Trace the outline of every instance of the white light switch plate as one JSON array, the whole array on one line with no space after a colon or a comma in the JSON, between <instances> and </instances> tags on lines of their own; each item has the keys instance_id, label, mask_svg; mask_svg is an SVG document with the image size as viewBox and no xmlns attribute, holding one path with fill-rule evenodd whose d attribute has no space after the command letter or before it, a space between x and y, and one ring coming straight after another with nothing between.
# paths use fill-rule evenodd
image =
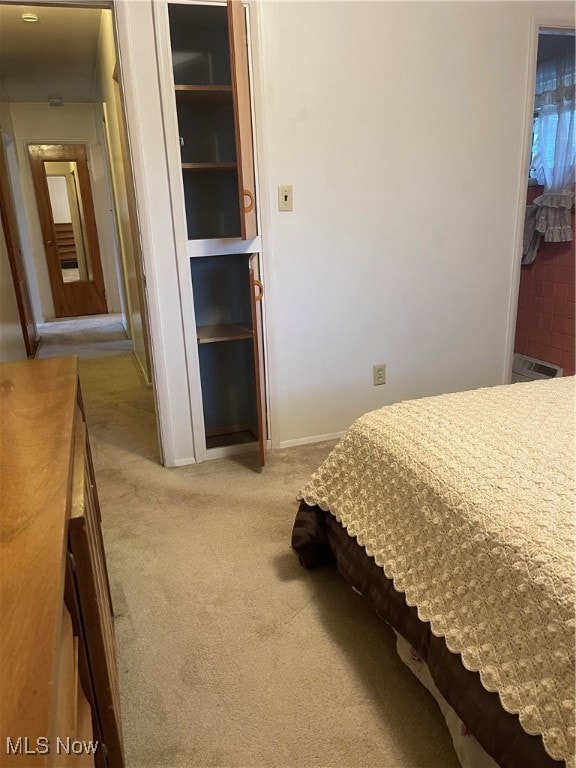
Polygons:
<instances>
[{"instance_id":1,"label":"white light switch plate","mask_svg":"<svg viewBox=\"0 0 576 768\"><path fill-rule=\"evenodd\" d=\"M280 185L278 188L278 211L293 211L293 191L291 185Z\"/></svg>"}]
</instances>

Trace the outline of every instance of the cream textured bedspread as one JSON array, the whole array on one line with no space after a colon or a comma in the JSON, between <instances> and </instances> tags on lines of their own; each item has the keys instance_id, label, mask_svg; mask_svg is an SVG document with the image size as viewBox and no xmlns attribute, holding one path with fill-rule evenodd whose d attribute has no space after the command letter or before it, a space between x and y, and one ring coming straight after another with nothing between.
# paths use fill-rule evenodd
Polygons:
<instances>
[{"instance_id":1,"label":"cream textured bedspread","mask_svg":"<svg viewBox=\"0 0 576 768\"><path fill-rule=\"evenodd\" d=\"M575 377L482 389L398 403L367 414L356 421L298 496L331 512L385 572L436 635L444 637L450 650L461 654L465 667L478 672L486 689L498 692L504 709L519 715L522 726L529 734L541 734L548 754L574 767L575 529Z\"/></svg>"}]
</instances>

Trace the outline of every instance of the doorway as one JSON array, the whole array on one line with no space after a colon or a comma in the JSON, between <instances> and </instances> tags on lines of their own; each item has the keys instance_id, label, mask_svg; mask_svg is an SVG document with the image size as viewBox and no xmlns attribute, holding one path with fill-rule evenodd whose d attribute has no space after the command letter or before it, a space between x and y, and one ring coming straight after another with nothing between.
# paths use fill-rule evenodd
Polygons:
<instances>
[{"instance_id":1,"label":"doorway","mask_svg":"<svg viewBox=\"0 0 576 768\"><path fill-rule=\"evenodd\" d=\"M540 378L573 375L575 371L574 332L575 285L574 268L574 198L562 217L558 213L547 213L546 193L554 192L557 199L562 198L561 189L573 189L574 180L570 178L570 162L573 167L576 145L574 139L574 90L576 86L575 31L573 27L540 27L538 31L535 95L532 114L532 135L524 227L524 236L515 331L512 381L523 381L523 371L528 368Z\"/></svg>"},{"instance_id":2,"label":"doorway","mask_svg":"<svg viewBox=\"0 0 576 768\"><path fill-rule=\"evenodd\" d=\"M141 265L142 255L128 135L126 129L113 2L62 6L56 2L18 5L0 0L0 125L14 148L15 161L9 169L33 314L40 339L40 357L48 351L49 343L42 348L43 334L53 340L56 328L46 329L63 321L70 330L78 326L63 354L86 356L87 345L94 365L105 366L106 350L118 334L124 334L123 354L130 356L156 406L152 357L149 342L146 290ZM90 317L100 326L97 333L85 326ZM86 342L88 333L102 352L93 355L94 346ZM110 333L101 331L110 321L114 326ZM34 23L24 23L23 16L33 17ZM160 434L155 418L154 439Z\"/></svg>"},{"instance_id":3,"label":"doorway","mask_svg":"<svg viewBox=\"0 0 576 768\"><path fill-rule=\"evenodd\" d=\"M71 145L29 145L28 150L42 232L56 318L103 314L108 312L93 201L85 146L78 144Z\"/></svg>"}]
</instances>

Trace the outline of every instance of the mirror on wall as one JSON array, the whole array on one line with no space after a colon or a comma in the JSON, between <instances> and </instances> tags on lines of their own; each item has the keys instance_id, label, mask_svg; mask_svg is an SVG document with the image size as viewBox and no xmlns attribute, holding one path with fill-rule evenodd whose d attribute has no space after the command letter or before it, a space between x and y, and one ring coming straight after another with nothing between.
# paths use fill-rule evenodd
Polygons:
<instances>
[{"instance_id":1,"label":"mirror on wall","mask_svg":"<svg viewBox=\"0 0 576 768\"><path fill-rule=\"evenodd\" d=\"M44 161L44 168L47 180L51 211L54 228L55 240L63 282L67 283L92 280L92 271L89 244L86 231L80 186L78 182L77 162L62 162Z\"/></svg>"}]
</instances>

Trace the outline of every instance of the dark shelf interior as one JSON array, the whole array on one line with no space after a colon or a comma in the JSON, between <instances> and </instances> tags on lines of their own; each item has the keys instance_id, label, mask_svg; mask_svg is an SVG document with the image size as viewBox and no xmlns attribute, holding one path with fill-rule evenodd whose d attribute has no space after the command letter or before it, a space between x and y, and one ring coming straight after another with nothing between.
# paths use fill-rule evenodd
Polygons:
<instances>
[{"instance_id":1,"label":"dark shelf interior","mask_svg":"<svg viewBox=\"0 0 576 768\"><path fill-rule=\"evenodd\" d=\"M257 416L253 346L251 340L239 340L198 346L204 418L208 445L208 436L213 438L217 435L221 435L221 444L234 444L234 433L250 430L253 434L257 434Z\"/></svg>"},{"instance_id":2,"label":"dark shelf interior","mask_svg":"<svg viewBox=\"0 0 576 768\"><path fill-rule=\"evenodd\" d=\"M205 424L207 435L207 447L218 445L229 445L256 439L253 435L257 435L257 409L253 345L249 267L249 254L231 254L191 258L191 274L196 322L201 329L200 335L207 334L208 327L218 329L213 341L199 344L198 348ZM236 338L225 340L222 335L227 329Z\"/></svg>"},{"instance_id":3,"label":"dark shelf interior","mask_svg":"<svg viewBox=\"0 0 576 768\"><path fill-rule=\"evenodd\" d=\"M231 254L224 255L191 258L191 272L195 317L198 326L229 324L252 328L249 273L249 254Z\"/></svg>"},{"instance_id":4,"label":"dark shelf interior","mask_svg":"<svg viewBox=\"0 0 576 768\"><path fill-rule=\"evenodd\" d=\"M177 109L179 134L182 139L181 144L181 158L183 163L212 162L236 162L236 151L233 108L231 101L222 103L214 102L204 103L200 106L195 103L187 101L177 101Z\"/></svg>"},{"instance_id":5,"label":"dark shelf interior","mask_svg":"<svg viewBox=\"0 0 576 768\"><path fill-rule=\"evenodd\" d=\"M188 239L203 239L237 237L241 234L240 214L238 198L238 182L237 171L233 169L202 170L190 169L183 169L183 178L188 235Z\"/></svg>"},{"instance_id":6,"label":"dark shelf interior","mask_svg":"<svg viewBox=\"0 0 576 768\"><path fill-rule=\"evenodd\" d=\"M172 3L168 5L170 35L171 41L174 82L180 84L214 84L227 85L231 84L227 13L226 7L193 5Z\"/></svg>"}]
</instances>

